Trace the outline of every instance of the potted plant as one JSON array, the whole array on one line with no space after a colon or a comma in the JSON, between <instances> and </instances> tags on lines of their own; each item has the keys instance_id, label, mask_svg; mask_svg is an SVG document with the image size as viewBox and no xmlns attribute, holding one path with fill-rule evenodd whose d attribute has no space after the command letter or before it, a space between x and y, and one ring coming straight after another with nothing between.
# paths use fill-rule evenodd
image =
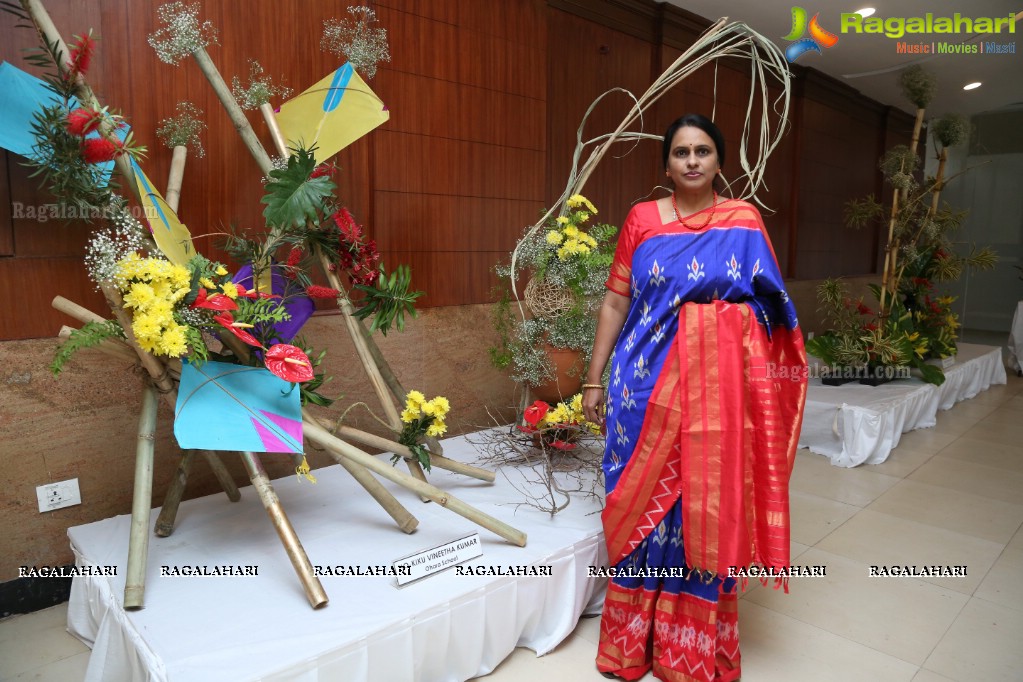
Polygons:
<instances>
[{"instance_id":1,"label":"potted plant","mask_svg":"<svg viewBox=\"0 0 1023 682\"><path fill-rule=\"evenodd\" d=\"M568 198L559 216L553 216L538 229L529 229L519 241L507 266L497 267L498 274L508 282L508 287L495 309L495 326L500 336L499 344L489 350L496 367L510 370L512 379L527 386L537 399L556 405L579 390L596 332L596 317L613 256L616 227L594 221L597 210L589 200L578 194ZM509 292L516 292L514 285L524 273L529 278L518 305L513 307Z\"/></svg>"}]
</instances>

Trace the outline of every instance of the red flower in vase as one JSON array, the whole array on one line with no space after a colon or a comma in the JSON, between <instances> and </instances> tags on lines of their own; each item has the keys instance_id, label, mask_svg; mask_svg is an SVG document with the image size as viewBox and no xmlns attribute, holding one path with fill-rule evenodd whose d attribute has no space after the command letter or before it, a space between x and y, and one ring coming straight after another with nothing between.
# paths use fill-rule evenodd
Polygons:
<instances>
[{"instance_id":1,"label":"red flower in vase","mask_svg":"<svg viewBox=\"0 0 1023 682\"><path fill-rule=\"evenodd\" d=\"M277 376L289 382L298 383L311 380L314 376L312 364L306 354L296 346L285 344L275 344L265 354L264 362L267 369Z\"/></svg>"}]
</instances>

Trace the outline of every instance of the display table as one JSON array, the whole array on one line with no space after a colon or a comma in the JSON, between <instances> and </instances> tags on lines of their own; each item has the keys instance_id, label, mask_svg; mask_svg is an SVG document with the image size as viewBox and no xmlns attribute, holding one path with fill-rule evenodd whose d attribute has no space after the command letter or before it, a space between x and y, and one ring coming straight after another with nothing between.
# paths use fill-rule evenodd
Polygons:
<instances>
[{"instance_id":1,"label":"display table","mask_svg":"<svg viewBox=\"0 0 1023 682\"><path fill-rule=\"evenodd\" d=\"M900 379L875 387L852 383L836 386L824 386L819 378L810 378L799 446L829 457L833 465L844 467L884 462L893 448L897 446L902 433L936 425L936 411L949 409L957 402L971 398L994 384L1005 384L1007 379L1000 348L973 344L959 343L956 364L945 370L946 381L940 386L929 385L918 378Z\"/></svg>"},{"instance_id":2,"label":"display table","mask_svg":"<svg viewBox=\"0 0 1023 682\"><path fill-rule=\"evenodd\" d=\"M273 482L313 564L331 570L388 566L396 559L479 531L484 555L465 564L477 567L551 566L550 577L459 575L451 568L401 588L388 576L319 576L331 602L320 610L310 610L257 496L246 487L239 503L231 504L220 494L183 502L173 536L150 539L144 610L124 611L122 601L130 519L125 515L68 530L78 566L116 567L117 576L75 577L68 609L68 630L92 648L86 680L91 682L143 680L195 682L232 680L459 681L490 672L518 645L546 654L572 632L581 614L599 612L606 580L586 578L587 568L607 563L597 502L578 498L556 516L520 505L524 497L500 472L493 486L436 470L428 476L457 497L498 518L507 520L528 533L528 546L519 548L432 503L424 504L405 490L384 482L422 522L415 534L404 535L343 469L333 466L316 470L317 485L292 477ZM160 575L193 567L212 570L219 566L256 567L258 574L225 577ZM443 441L446 456L474 462L476 450L462 436ZM527 485L511 470L517 486Z\"/></svg>"}]
</instances>

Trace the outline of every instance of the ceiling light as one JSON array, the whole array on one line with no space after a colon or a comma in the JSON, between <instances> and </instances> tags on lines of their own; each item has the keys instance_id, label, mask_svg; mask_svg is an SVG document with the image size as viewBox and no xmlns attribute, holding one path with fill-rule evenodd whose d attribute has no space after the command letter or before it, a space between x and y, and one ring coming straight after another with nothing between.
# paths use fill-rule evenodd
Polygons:
<instances>
[{"instance_id":1,"label":"ceiling light","mask_svg":"<svg viewBox=\"0 0 1023 682\"><path fill-rule=\"evenodd\" d=\"M983 84L980 82L973 82L963 86L964 91L965 90L972 90L980 87Z\"/></svg>"},{"instance_id":2,"label":"ceiling light","mask_svg":"<svg viewBox=\"0 0 1023 682\"><path fill-rule=\"evenodd\" d=\"M865 18L870 16L874 14L876 10L872 7L866 7L855 11L854 14L858 14Z\"/></svg>"}]
</instances>

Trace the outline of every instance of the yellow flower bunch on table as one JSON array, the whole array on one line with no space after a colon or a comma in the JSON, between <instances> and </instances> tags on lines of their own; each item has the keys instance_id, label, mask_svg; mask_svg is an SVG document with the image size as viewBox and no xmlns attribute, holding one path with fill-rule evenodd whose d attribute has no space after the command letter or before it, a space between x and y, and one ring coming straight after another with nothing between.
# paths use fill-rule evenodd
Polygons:
<instances>
[{"instance_id":1,"label":"yellow flower bunch on table","mask_svg":"<svg viewBox=\"0 0 1023 682\"><path fill-rule=\"evenodd\" d=\"M172 357L183 356L188 350L187 334L189 329L174 319L175 306L190 292L190 272L185 268L161 259L143 258L134 253L118 262L115 274L115 282L122 294L125 307L133 310L132 330L140 347L150 353Z\"/></svg>"},{"instance_id":2,"label":"yellow flower bunch on table","mask_svg":"<svg viewBox=\"0 0 1023 682\"><path fill-rule=\"evenodd\" d=\"M444 434L447 429L445 418L451 408L447 398L439 396L427 401L423 393L414 390L407 393L405 407L400 416L404 426L397 441L409 448L426 470L430 470L429 453L419 441L423 436L438 437ZM392 459L392 464L401 458L396 454Z\"/></svg>"}]
</instances>

